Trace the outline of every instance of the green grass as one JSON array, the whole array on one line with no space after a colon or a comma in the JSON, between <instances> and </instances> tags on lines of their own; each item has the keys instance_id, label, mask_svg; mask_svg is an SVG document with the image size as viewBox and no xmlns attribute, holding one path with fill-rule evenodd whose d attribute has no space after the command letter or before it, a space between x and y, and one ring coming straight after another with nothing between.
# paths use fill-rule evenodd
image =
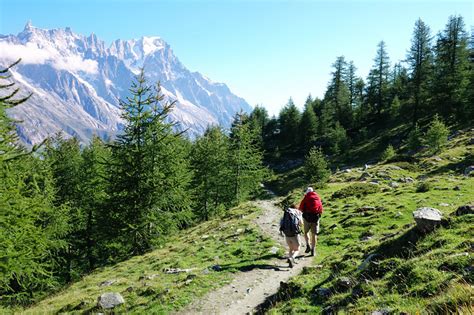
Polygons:
<instances>
[{"instance_id":1,"label":"green grass","mask_svg":"<svg viewBox=\"0 0 474 315\"><path fill-rule=\"evenodd\" d=\"M281 254L282 248L278 254L270 254L270 248L278 245L268 237L262 235L253 222L260 210L248 203L231 210L227 217L214 219L187 230L183 230L178 236L170 237L164 245L142 256L137 256L116 265L98 270L54 295L27 309L0 310L2 312L13 311L28 314L38 314L77 311L83 312L96 311L95 306L99 295L106 292L120 292L127 303L113 310L117 313L167 313L181 309L197 298L218 287L230 282L234 273L240 270L248 270L259 264L265 264L268 260ZM189 273L168 274L163 271L168 268L192 269ZM101 287L100 283L109 280L116 280L111 286ZM217 272L211 268L217 264L223 269Z\"/></svg>"},{"instance_id":2,"label":"green grass","mask_svg":"<svg viewBox=\"0 0 474 315\"><path fill-rule=\"evenodd\" d=\"M326 309L344 313L369 313L376 310L386 310L396 313L450 313L464 310L466 314L473 310L473 283L474 215L456 216L451 215L459 206L474 202L474 177L463 177L464 167L474 164L474 146L466 146L468 139L474 136L474 132L470 131L449 142L445 150L436 156L428 156L424 151L415 156L412 163L400 161L374 165L367 170L369 176L366 183L360 183L361 168L333 174L327 187L318 191L324 201L325 211L322 218L315 263L323 268L311 269L292 279L288 285L293 290L280 289L279 300L268 312L272 314L301 313L319 313ZM422 206L438 208L447 220L440 228L427 235L421 235L416 230L412 212ZM289 193L290 198L301 199L304 184ZM337 281L342 277L348 277L352 283L350 288L342 288ZM319 295L321 288L329 289L330 297L324 297ZM362 268L363 261L371 255L375 256ZM400 178L413 178L413 182L401 182ZM375 180L379 185L367 183ZM370 185L379 188L375 192ZM398 187L390 186L397 181Z\"/></svg>"}]
</instances>

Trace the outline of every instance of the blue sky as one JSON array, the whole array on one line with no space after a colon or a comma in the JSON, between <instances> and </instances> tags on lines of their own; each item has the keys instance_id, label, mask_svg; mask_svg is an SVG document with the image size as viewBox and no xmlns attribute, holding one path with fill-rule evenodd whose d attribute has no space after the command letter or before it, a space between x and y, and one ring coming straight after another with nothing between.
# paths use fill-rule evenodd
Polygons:
<instances>
[{"instance_id":1,"label":"blue sky","mask_svg":"<svg viewBox=\"0 0 474 315\"><path fill-rule=\"evenodd\" d=\"M365 77L372 65L377 43L384 39L392 62L404 59L408 48L416 19L420 18L430 26L433 35L444 28L449 15L460 14L465 18L466 28L469 32L474 24L474 1L410 0L387 1L383 0L350 1L338 0L329 1L277 0L172 0L166 1L145 0L0 0L0 34L16 34L22 30L27 20L31 20L34 26L42 28L62 28L69 26L75 32L87 35L93 32L108 44L117 38L126 39L155 35L161 37L170 44L178 58L192 71L199 71L214 81L226 83L234 93L245 98L251 105L262 104L272 113L277 113L290 97L301 107L308 94L322 97L328 82L332 64L338 55L342 55L356 63L359 75Z\"/></svg>"}]
</instances>

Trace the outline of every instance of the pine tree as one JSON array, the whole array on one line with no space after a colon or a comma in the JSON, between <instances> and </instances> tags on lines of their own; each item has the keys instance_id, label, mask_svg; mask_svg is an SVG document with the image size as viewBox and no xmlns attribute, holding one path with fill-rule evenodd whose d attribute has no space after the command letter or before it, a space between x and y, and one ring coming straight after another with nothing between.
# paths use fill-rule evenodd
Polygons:
<instances>
[{"instance_id":1,"label":"pine tree","mask_svg":"<svg viewBox=\"0 0 474 315\"><path fill-rule=\"evenodd\" d=\"M386 46L384 41L381 41L378 45L377 53L374 60L375 64L370 71L367 80L367 95L368 101L374 113L380 116L383 110L389 107L389 84L390 64L388 54L386 50Z\"/></svg>"},{"instance_id":2,"label":"pine tree","mask_svg":"<svg viewBox=\"0 0 474 315\"><path fill-rule=\"evenodd\" d=\"M312 146L317 138L318 134L318 120L315 113L312 103L312 101L307 101L301 118L299 131L301 147L303 148L303 152L307 153Z\"/></svg>"},{"instance_id":3,"label":"pine tree","mask_svg":"<svg viewBox=\"0 0 474 315\"><path fill-rule=\"evenodd\" d=\"M206 131L203 136L198 138L193 145L191 157L192 169L194 170L193 185L195 191L196 201L196 210L195 212L200 220L207 220L216 215L222 210L229 207L232 203L234 199L231 185L231 168L229 159L230 155L229 149L229 140L220 127L209 127Z\"/></svg>"},{"instance_id":4,"label":"pine tree","mask_svg":"<svg viewBox=\"0 0 474 315\"><path fill-rule=\"evenodd\" d=\"M447 143L448 133L449 135L449 130L441 120L440 120L438 115L435 115L425 135L425 143L430 149L431 153L436 153L440 152L443 147Z\"/></svg>"},{"instance_id":5,"label":"pine tree","mask_svg":"<svg viewBox=\"0 0 474 315\"><path fill-rule=\"evenodd\" d=\"M182 155L178 148L174 153L177 137L172 128L174 124L167 121L168 116L175 103L163 102L164 98L159 85L155 88L147 85L143 69L130 89L131 96L121 101L122 117L125 122L124 132L118 136L112 147L110 167L108 171L110 176L108 210L107 214L110 220L111 241L108 245L109 256L119 258L125 255L141 253L149 249L155 238L174 229L180 222L176 220L176 213L187 214L190 207L190 196L186 194L189 177L177 178L179 171ZM176 203L178 191L183 199Z\"/></svg>"},{"instance_id":6,"label":"pine tree","mask_svg":"<svg viewBox=\"0 0 474 315\"><path fill-rule=\"evenodd\" d=\"M407 146L410 151L415 152L421 147L422 143L421 139L422 135L422 133L420 129L418 124L415 124L415 125L408 135L407 142Z\"/></svg>"},{"instance_id":7,"label":"pine tree","mask_svg":"<svg viewBox=\"0 0 474 315\"><path fill-rule=\"evenodd\" d=\"M287 104L280 112L278 121L279 121L280 130L279 137L281 146L289 147L293 149L297 147L298 143L295 139L299 139L299 133L298 135L300 121L301 117L301 113L294 103L292 99L290 98Z\"/></svg>"},{"instance_id":8,"label":"pine tree","mask_svg":"<svg viewBox=\"0 0 474 315\"><path fill-rule=\"evenodd\" d=\"M332 77L328 86L324 99L325 107L327 112L332 112L334 116L332 120L339 121L345 128L349 128L352 124L353 119L350 87L347 81L348 64L345 60L344 56L339 56L332 66L333 68Z\"/></svg>"},{"instance_id":9,"label":"pine tree","mask_svg":"<svg viewBox=\"0 0 474 315\"><path fill-rule=\"evenodd\" d=\"M457 119L463 120L467 117L467 113L471 105L468 101L468 93L473 87L469 88L469 66L468 37L464 27L464 22L462 16L451 16L444 31L438 35L435 51L435 82L432 92L439 112L445 117L455 115Z\"/></svg>"},{"instance_id":10,"label":"pine tree","mask_svg":"<svg viewBox=\"0 0 474 315\"><path fill-rule=\"evenodd\" d=\"M412 102L412 109L413 125L415 125L419 118L420 114L427 110L430 94L429 87L432 82L433 62L433 57L431 43L430 28L420 19L416 21L412 39L412 43L407 55L407 61L410 67L410 89L413 100Z\"/></svg>"},{"instance_id":11,"label":"pine tree","mask_svg":"<svg viewBox=\"0 0 474 315\"><path fill-rule=\"evenodd\" d=\"M306 157L304 165L305 175L315 187L320 188L325 186L330 176L330 171L328 167L328 164L324 155L320 148L313 147L309 152L309 153Z\"/></svg>"},{"instance_id":12,"label":"pine tree","mask_svg":"<svg viewBox=\"0 0 474 315\"><path fill-rule=\"evenodd\" d=\"M245 114L236 114L232 126L230 138L230 158L232 191L234 194L234 199L236 203L246 200L254 193L258 191L263 180L266 176L267 172L266 168L262 164L263 158L263 154L255 144L255 139L256 135L246 122L247 118Z\"/></svg>"},{"instance_id":13,"label":"pine tree","mask_svg":"<svg viewBox=\"0 0 474 315\"><path fill-rule=\"evenodd\" d=\"M65 242L61 239L68 228L67 218L62 208L54 208L53 203L53 190L51 174L46 163L31 156L31 152L26 152L18 143L18 138L15 129L15 122L7 116L6 110L27 101L28 97L24 98L17 98L20 89L15 89L14 83L0 84L1 96L0 105L0 225L2 232L0 236L0 288L1 304L6 303L7 305L28 303L33 301L38 295L55 287L60 280L55 272L60 268L60 262L56 253L65 247ZM11 79L8 73L9 67L0 71L0 80Z\"/></svg>"}]
</instances>

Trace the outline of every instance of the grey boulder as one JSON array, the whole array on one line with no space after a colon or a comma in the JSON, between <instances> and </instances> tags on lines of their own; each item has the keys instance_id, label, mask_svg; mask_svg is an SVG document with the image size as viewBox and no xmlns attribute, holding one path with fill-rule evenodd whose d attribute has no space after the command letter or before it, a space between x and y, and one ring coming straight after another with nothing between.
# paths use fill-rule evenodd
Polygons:
<instances>
[{"instance_id":1,"label":"grey boulder","mask_svg":"<svg viewBox=\"0 0 474 315\"><path fill-rule=\"evenodd\" d=\"M427 207L422 207L414 211L413 214L414 219L417 225L418 230L423 233L431 232L441 223L442 217L442 213L438 209Z\"/></svg>"},{"instance_id":2,"label":"grey boulder","mask_svg":"<svg viewBox=\"0 0 474 315\"><path fill-rule=\"evenodd\" d=\"M111 309L115 307L124 303L125 303L125 301L121 294L112 292L108 292L103 294L99 296L98 301L98 306L102 308L103 309Z\"/></svg>"}]
</instances>

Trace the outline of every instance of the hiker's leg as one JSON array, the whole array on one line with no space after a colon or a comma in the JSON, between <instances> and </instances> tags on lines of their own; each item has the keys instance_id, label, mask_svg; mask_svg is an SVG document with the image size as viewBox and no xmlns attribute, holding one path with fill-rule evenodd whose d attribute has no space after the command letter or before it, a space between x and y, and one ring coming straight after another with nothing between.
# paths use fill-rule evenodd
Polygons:
<instances>
[{"instance_id":1,"label":"hiker's leg","mask_svg":"<svg viewBox=\"0 0 474 315\"><path fill-rule=\"evenodd\" d=\"M303 218L304 226L304 236L306 244L306 246L309 246L309 242L308 233L309 232L311 223L307 222L306 219Z\"/></svg>"},{"instance_id":2,"label":"hiker's leg","mask_svg":"<svg viewBox=\"0 0 474 315\"><path fill-rule=\"evenodd\" d=\"M316 244L316 223L311 223L311 248L314 249Z\"/></svg>"},{"instance_id":3,"label":"hiker's leg","mask_svg":"<svg viewBox=\"0 0 474 315\"><path fill-rule=\"evenodd\" d=\"M295 241L293 249L293 253L292 257L295 258L298 256L300 244L300 240L298 235L295 236Z\"/></svg>"}]
</instances>

